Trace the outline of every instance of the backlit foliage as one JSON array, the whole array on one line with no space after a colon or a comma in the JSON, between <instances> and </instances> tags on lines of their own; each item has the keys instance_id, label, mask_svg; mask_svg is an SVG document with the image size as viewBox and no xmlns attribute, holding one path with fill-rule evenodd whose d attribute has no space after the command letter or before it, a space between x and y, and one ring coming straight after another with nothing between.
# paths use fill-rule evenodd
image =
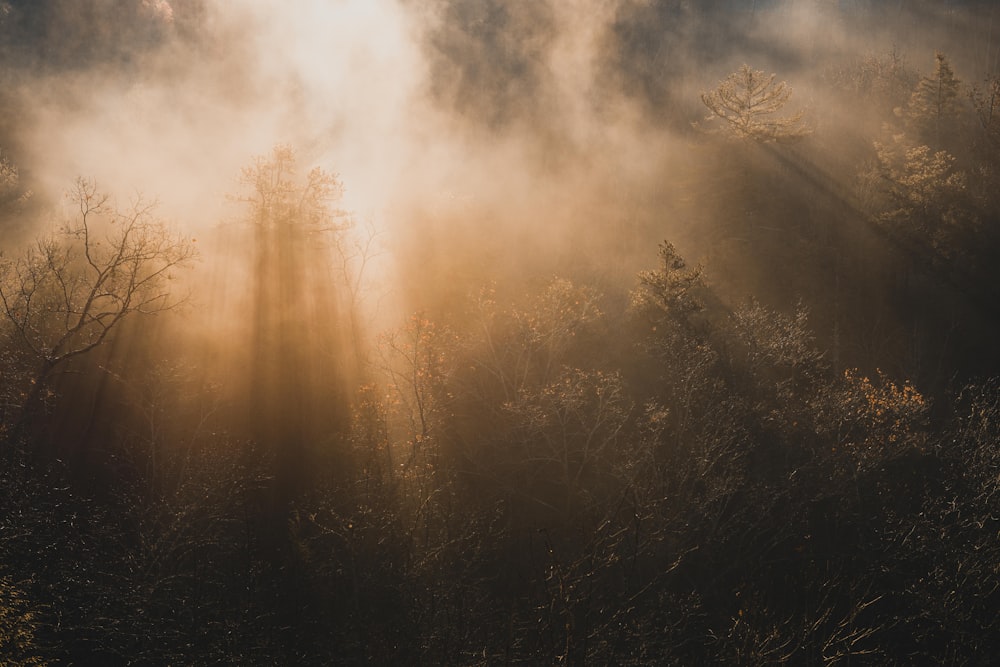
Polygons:
<instances>
[{"instance_id":1,"label":"backlit foliage","mask_svg":"<svg viewBox=\"0 0 1000 667\"><path fill-rule=\"evenodd\" d=\"M909 146L900 138L890 145L875 143L878 159L877 173L873 176L882 201L876 200L875 207L877 219L889 229L910 243L915 243L945 257L953 257L956 251L956 238L968 233L976 223L975 211L967 191L967 178L965 173L956 168L956 158L945 151L934 151L926 145Z\"/></svg>"},{"instance_id":2,"label":"backlit foliage","mask_svg":"<svg viewBox=\"0 0 1000 667\"><path fill-rule=\"evenodd\" d=\"M788 116L777 116L791 98L792 90L785 82L775 82L776 74L768 75L745 64L738 71L731 74L714 90L702 93L701 100L711 113L705 121L722 120L725 124L722 131L740 139L749 139L763 142L795 139L809 134L810 130L802 121L805 112L800 111Z\"/></svg>"},{"instance_id":3,"label":"backlit foliage","mask_svg":"<svg viewBox=\"0 0 1000 667\"><path fill-rule=\"evenodd\" d=\"M824 355L817 349L814 336L810 329L808 311L801 303L792 316L776 313L756 301L751 301L735 310L733 318L737 334L746 347L748 365L757 372L775 371L784 372L803 379L818 380L825 370Z\"/></svg>"},{"instance_id":4,"label":"backlit foliage","mask_svg":"<svg viewBox=\"0 0 1000 667\"><path fill-rule=\"evenodd\" d=\"M839 386L835 385L829 397L827 407L831 412L821 417L821 427L834 437L834 449L847 453L856 471L866 470L879 465L909 450L920 450L926 446L926 430L929 406L923 395L908 382L896 383L879 370L874 380L853 370L845 370Z\"/></svg>"},{"instance_id":5,"label":"backlit foliage","mask_svg":"<svg viewBox=\"0 0 1000 667\"><path fill-rule=\"evenodd\" d=\"M294 150L286 145L277 145L268 156L256 156L250 165L242 169L240 180L245 189L236 199L250 204L255 224L267 227L279 227L283 225L293 225L311 233L335 231L343 226L346 214L333 206L343 195L343 184L335 174L331 174L318 167L313 167L302 179L298 172L298 161Z\"/></svg>"},{"instance_id":6,"label":"backlit foliage","mask_svg":"<svg viewBox=\"0 0 1000 667\"><path fill-rule=\"evenodd\" d=\"M639 312L647 315L655 321L662 318L667 318L680 323L687 322L704 308L703 295L705 290L701 266L689 269L686 262L679 254L671 243L663 242L659 248L660 266L658 270L640 272L639 277L640 286L632 295L632 308Z\"/></svg>"},{"instance_id":7,"label":"backlit foliage","mask_svg":"<svg viewBox=\"0 0 1000 667\"><path fill-rule=\"evenodd\" d=\"M498 388L504 400L515 400L522 391L530 390L553 379L574 349L584 342L584 337L595 330L603 316L599 306L600 294L593 288L575 285L567 279L555 278L539 291L529 296L523 304L505 307L497 303L493 287L484 288L475 298L470 315L472 330L467 351L475 374L468 379L491 391Z\"/></svg>"},{"instance_id":8,"label":"backlit foliage","mask_svg":"<svg viewBox=\"0 0 1000 667\"><path fill-rule=\"evenodd\" d=\"M39 655L40 651L35 645L35 636L38 620L23 592L8 577L0 577L0 650L4 663L16 667L24 667L47 664Z\"/></svg>"}]
</instances>

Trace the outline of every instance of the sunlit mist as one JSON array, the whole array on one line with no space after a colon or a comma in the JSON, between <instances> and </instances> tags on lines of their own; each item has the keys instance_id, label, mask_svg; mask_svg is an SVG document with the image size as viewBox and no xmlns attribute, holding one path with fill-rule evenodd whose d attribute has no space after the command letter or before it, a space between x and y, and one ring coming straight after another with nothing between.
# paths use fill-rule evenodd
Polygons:
<instances>
[{"instance_id":1,"label":"sunlit mist","mask_svg":"<svg viewBox=\"0 0 1000 667\"><path fill-rule=\"evenodd\" d=\"M1000 650L997 584L1000 448L1000 9L985 0L295 0L0 0L0 664L413 665L987 664Z\"/></svg>"}]
</instances>

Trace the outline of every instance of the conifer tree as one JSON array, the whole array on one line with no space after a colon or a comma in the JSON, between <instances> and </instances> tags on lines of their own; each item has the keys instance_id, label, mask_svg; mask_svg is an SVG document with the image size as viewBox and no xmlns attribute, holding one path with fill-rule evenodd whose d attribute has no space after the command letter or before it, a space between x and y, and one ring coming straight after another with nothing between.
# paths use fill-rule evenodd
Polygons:
<instances>
[{"instance_id":1,"label":"conifer tree","mask_svg":"<svg viewBox=\"0 0 1000 667\"><path fill-rule=\"evenodd\" d=\"M960 89L960 82L955 76L946 56L942 52L937 52L935 70L932 74L921 79L911 97L907 114L907 119L911 127L923 141L938 149L954 130L958 115L958 101Z\"/></svg>"},{"instance_id":2,"label":"conifer tree","mask_svg":"<svg viewBox=\"0 0 1000 667\"><path fill-rule=\"evenodd\" d=\"M802 123L803 111L784 117L774 115L786 105L792 93L791 88L784 82L775 82L775 74L767 75L744 64L738 71L731 74L722 81L715 90L702 93L701 99L711 112L706 121L721 119L727 123L724 131L740 139L751 139L762 142L793 139L807 135L811 131Z\"/></svg>"}]
</instances>

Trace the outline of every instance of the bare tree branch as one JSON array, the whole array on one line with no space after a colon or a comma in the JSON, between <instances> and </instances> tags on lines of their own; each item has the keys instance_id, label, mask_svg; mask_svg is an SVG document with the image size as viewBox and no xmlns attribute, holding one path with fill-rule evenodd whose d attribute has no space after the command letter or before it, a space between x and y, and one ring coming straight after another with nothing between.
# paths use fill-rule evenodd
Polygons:
<instances>
[{"instance_id":1,"label":"bare tree branch","mask_svg":"<svg viewBox=\"0 0 1000 667\"><path fill-rule=\"evenodd\" d=\"M173 297L168 287L172 270L191 262L196 252L188 240L170 231L163 221L155 217L156 203L138 198L125 210L113 205L108 195L100 192L94 182L79 178L70 196L76 211L72 218L17 256L0 263L0 315L7 336L33 358L36 369L33 384L40 388L53 370L70 359L87 353L104 343L123 320L133 313L155 313L175 307L181 299Z\"/></svg>"}]
</instances>

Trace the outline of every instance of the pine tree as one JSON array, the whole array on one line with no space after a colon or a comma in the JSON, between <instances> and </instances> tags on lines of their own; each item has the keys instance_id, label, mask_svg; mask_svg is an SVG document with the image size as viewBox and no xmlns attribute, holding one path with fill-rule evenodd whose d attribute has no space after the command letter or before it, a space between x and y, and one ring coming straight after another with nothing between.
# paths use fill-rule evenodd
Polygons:
<instances>
[{"instance_id":1,"label":"pine tree","mask_svg":"<svg viewBox=\"0 0 1000 667\"><path fill-rule=\"evenodd\" d=\"M726 131L741 139L751 139L764 142L799 138L811 132L801 121L804 113L800 111L790 116L780 117L774 115L786 105L792 93L791 88L784 82L775 82L775 74L767 75L745 64L724 79L714 91L702 93L701 98L712 114L705 119L711 121L717 118L727 121Z\"/></svg>"},{"instance_id":2,"label":"pine tree","mask_svg":"<svg viewBox=\"0 0 1000 667\"><path fill-rule=\"evenodd\" d=\"M917 134L921 141L929 144L936 148L941 148L943 143L954 132L958 115L958 101L960 89L960 82L955 76L946 56L937 51L935 69L932 75L924 77L920 80L910 100L907 116L910 126Z\"/></svg>"}]
</instances>

